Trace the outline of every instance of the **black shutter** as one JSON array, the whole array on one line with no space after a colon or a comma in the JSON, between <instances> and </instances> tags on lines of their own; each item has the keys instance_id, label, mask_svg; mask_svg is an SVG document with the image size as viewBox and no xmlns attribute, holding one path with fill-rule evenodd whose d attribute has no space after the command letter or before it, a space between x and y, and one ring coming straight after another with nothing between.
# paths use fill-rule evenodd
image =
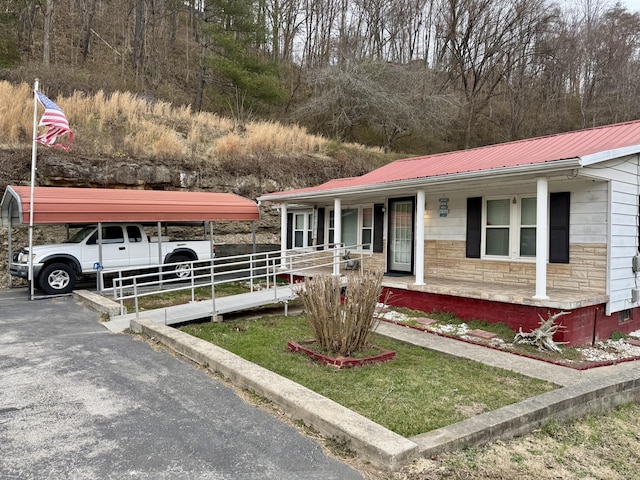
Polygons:
<instances>
[{"instance_id":1,"label":"black shutter","mask_svg":"<svg viewBox=\"0 0 640 480\"><path fill-rule=\"evenodd\" d=\"M322 246L325 242L325 208L317 208L317 230L316 241L318 246L317 249L322 250L325 248Z\"/></svg>"},{"instance_id":2,"label":"black shutter","mask_svg":"<svg viewBox=\"0 0 640 480\"><path fill-rule=\"evenodd\" d=\"M373 234L373 252L378 253L383 252L383 241L384 219L384 204L374 204L374 216L373 221L374 225Z\"/></svg>"},{"instance_id":3,"label":"black shutter","mask_svg":"<svg viewBox=\"0 0 640 480\"><path fill-rule=\"evenodd\" d=\"M287 249L292 249L293 247L293 214L291 213L287 213L287 230L286 228L287 234L286 243Z\"/></svg>"},{"instance_id":4,"label":"black shutter","mask_svg":"<svg viewBox=\"0 0 640 480\"><path fill-rule=\"evenodd\" d=\"M481 257L482 207L482 197L471 197L467 199L467 216L466 239L466 258L479 258Z\"/></svg>"},{"instance_id":5,"label":"black shutter","mask_svg":"<svg viewBox=\"0 0 640 480\"><path fill-rule=\"evenodd\" d=\"M569 229L570 207L570 192L558 192L550 194L550 214L549 237L549 263L569 263Z\"/></svg>"}]
</instances>

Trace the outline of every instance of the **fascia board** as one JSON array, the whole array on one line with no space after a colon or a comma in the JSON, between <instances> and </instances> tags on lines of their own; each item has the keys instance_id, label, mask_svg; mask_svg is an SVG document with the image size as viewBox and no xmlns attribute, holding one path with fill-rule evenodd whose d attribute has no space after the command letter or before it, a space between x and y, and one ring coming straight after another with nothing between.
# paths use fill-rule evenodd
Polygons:
<instances>
[{"instance_id":1,"label":"fascia board","mask_svg":"<svg viewBox=\"0 0 640 480\"><path fill-rule=\"evenodd\" d=\"M569 159L561 160L535 165L526 165L479 171L465 172L404 180L353 187L337 188L312 192L304 192L288 194L284 192L281 194L258 197L260 201L282 202L302 200L313 200L361 194L372 188L377 192L386 192L414 187L424 187L444 185L472 180L484 180L495 181L497 177L502 178L528 174L541 175L551 173L555 171L581 167L580 158L576 157Z\"/></svg>"},{"instance_id":2,"label":"fascia board","mask_svg":"<svg viewBox=\"0 0 640 480\"><path fill-rule=\"evenodd\" d=\"M580 162L581 166L587 166L613 159L640 153L640 145L629 146L600 152L580 157Z\"/></svg>"}]
</instances>

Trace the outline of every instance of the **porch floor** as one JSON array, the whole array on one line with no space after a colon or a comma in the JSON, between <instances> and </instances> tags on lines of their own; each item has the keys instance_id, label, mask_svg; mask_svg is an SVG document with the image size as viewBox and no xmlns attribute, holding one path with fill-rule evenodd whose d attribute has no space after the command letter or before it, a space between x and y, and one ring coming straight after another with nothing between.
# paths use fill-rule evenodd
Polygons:
<instances>
[{"instance_id":1,"label":"porch floor","mask_svg":"<svg viewBox=\"0 0 640 480\"><path fill-rule=\"evenodd\" d=\"M425 285L415 285L415 276L409 277L384 277L383 286L422 292L478 299L507 303L567 310L602 304L608 302L608 295L598 292L560 288L547 288L547 299L535 299L535 286L515 284L504 284L496 283L454 280L446 278L429 276L424 279Z\"/></svg>"},{"instance_id":2,"label":"porch floor","mask_svg":"<svg viewBox=\"0 0 640 480\"><path fill-rule=\"evenodd\" d=\"M415 285L415 276L411 275L403 276L389 275L385 274L382 284L385 287L436 294L531 306L556 309L569 310L601 304L608 302L608 295L598 292L564 288L547 288L547 299L534 299L535 291L535 286L531 285L509 284L456 280L442 277L425 276L423 285ZM311 276L332 273L331 268L325 267L305 270L298 274L302 276ZM342 274L347 275L354 273L343 269Z\"/></svg>"}]
</instances>

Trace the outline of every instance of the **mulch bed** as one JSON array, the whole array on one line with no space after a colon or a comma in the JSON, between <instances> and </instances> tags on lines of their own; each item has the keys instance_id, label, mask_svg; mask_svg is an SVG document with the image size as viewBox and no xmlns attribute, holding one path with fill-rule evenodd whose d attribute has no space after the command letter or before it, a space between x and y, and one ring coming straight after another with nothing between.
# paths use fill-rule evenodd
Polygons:
<instances>
[{"instance_id":1,"label":"mulch bed","mask_svg":"<svg viewBox=\"0 0 640 480\"><path fill-rule=\"evenodd\" d=\"M614 365L631 361L640 360L640 356L632 356L612 360L600 361L578 360L567 359L551 352L540 352L533 353L504 348L486 343L484 336L491 337L490 332L486 332L487 335L479 334L479 330L474 330L468 333L472 338L463 338L456 336L434 331L428 328L427 325L423 326L423 322L418 322L422 325L412 325L382 318L381 320L390 323L421 331L430 334L452 339L458 341L516 355L570 368L581 371L604 366ZM630 340L629 343L634 344Z\"/></svg>"}]
</instances>

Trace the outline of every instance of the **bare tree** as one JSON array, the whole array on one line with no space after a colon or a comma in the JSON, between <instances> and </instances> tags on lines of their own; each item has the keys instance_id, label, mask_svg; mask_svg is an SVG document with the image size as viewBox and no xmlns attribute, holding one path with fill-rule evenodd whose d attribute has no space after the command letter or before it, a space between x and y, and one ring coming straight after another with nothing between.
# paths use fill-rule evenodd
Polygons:
<instances>
[{"instance_id":1,"label":"bare tree","mask_svg":"<svg viewBox=\"0 0 640 480\"><path fill-rule=\"evenodd\" d=\"M349 67L327 67L313 71L310 79L314 94L296 112L300 121L312 122L316 128L339 140L350 139L351 132L357 127L370 129L382 139L381 144L387 152L391 150L394 142L402 136L411 135L417 129L430 128L434 129L443 128L452 120L459 106L454 95L442 95L435 92L429 71L424 68L416 69L379 62L365 64L355 64Z\"/></svg>"}]
</instances>

